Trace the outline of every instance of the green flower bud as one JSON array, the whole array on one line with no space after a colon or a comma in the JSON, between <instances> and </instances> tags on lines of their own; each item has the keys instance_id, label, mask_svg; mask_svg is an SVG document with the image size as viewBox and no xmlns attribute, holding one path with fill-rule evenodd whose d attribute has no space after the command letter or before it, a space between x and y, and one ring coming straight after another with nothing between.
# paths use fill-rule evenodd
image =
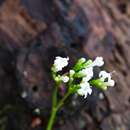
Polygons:
<instances>
[{"instance_id":1,"label":"green flower bud","mask_svg":"<svg viewBox=\"0 0 130 130\"><path fill-rule=\"evenodd\" d=\"M81 70L83 65L86 61L86 59L84 58L80 58L77 62L75 66L74 65L74 70L77 71Z\"/></svg>"},{"instance_id":2,"label":"green flower bud","mask_svg":"<svg viewBox=\"0 0 130 130\"><path fill-rule=\"evenodd\" d=\"M54 79L57 83L61 82L61 77L62 76L58 75L54 77Z\"/></svg>"},{"instance_id":3,"label":"green flower bud","mask_svg":"<svg viewBox=\"0 0 130 130\"><path fill-rule=\"evenodd\" d=\"M105 82L101 81L103 80L97 79L95 80L91 80L90 83L91 85L99 89L103 90L107 90L107 84L106 86Z\"/></svg>"},{"instance_id":4,"label":"green flower bud","mask_svg":"<svg viewBox=\"0 0 130 130\"><path fill-rule=\"evenodd\" d=\"M75 72L74 70L70 70L69 73L70 77L72 78L74 76Z\"/></svg>"},{"instance_id":5,"label":"green flower bud","mask_svg":"<svg viewBox=\"0 0 130 130\"><path fill-rule=\"evenodd\" d=\"M56 73L56 69L54 65L51 67L51 69L52 73Z\"/></svg>"},{"instance_id":6,"label":"green flower bud","mask_svg":"<svg viewBox=\"0 0 130 130\"><path fill-rule=\"evenodd\" d=\"M85 68L92 64L94 62L92 60L88 60L87 62L83 64L83 68Z\"/></svg>"},{"instance_id":7,"label":"green flower bud","mask_svg":"<svg viewBox=\"0 0 130 130\"><path fill-rule=\"evenodd\" d=\"M69 92L73 94L74 93L76 93L79 88L80 90L80 85L74 85L69 88Z\"/></svg>"}]
</instances>

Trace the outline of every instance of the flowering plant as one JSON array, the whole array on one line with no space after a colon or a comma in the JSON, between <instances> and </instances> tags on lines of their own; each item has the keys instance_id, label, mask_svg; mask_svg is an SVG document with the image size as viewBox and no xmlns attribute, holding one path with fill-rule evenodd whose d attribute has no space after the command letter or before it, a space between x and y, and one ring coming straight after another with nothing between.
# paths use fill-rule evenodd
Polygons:
<instances>
[{"instance_id":1,"label":"flowering plant","mask_svg":"<svg viewBox=\"0 0 130 130\"><path fill-rule=\"evenodd\" d=\"M77 93L80 96L84 96L84 98L87 98L88 95L91 95L92 91L92 87L96 87L102 90L107 90L107 89L110 85L111 87L115 85L115 82L111 77L112 74L105 71L106 70L100 71L99 75L97 79L94 79L94 75L93 68L97 66L98 67L102 67L104 64L103 58L101 57L97 57L94 61L90 60L86 60L85 58L80 58L71 70L70 71L62 75L58 73L61 71L62 71L62 69L68 65L69 57L65 58L58 56L57 56L51 69L53 78L56 84L56 85L53 92L52 101L52 109L50 118L46 130L52 130L52 129L57 112L61 109L64 103L70 95ZM57 97L58 90L63 83L65 84L66 90L66 91L62 99L58 100ZM79 82L77 83L76 81L78 78Z\"/></svg>"}]
</instances>

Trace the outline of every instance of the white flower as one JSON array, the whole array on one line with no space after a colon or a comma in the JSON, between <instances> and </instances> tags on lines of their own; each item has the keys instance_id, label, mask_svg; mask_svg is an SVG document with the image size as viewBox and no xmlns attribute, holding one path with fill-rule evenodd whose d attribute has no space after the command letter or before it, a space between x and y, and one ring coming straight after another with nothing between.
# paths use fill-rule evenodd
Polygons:
<instances>
[{"instance_id":1,"label":"white flower","mask_svg":"<svg viewBox=\"0 0 130 130\"><path fill-rule=\"evenodd\" d=\"M108 86L114 87L113 86L115 85L115 81L111 79L111 73L107 73L106 71L101 71L99 74L99 78Z\"/></svg>"},{"instance_id":2,"label":"white flower","mask_svg":"<svg viewBox=\"0 0 130 130\"><path fill-rule=\"evenodd\" d=\"M68 63L69 58L67 57L68 58L63 58L59 56L58 55L54 61L54 65L55 71L56 72L60 71L69 64Z\"/></svg>"},{"instance_id":3,"label":"white flower","mask_svg":"<svg viewBox=\"0 0 130 130\"><path fill-rule=\"evenodd\" d=\"M86 76L82 79L88 81L93 77L93 67L88 67L90 68L86 68L80 71L79 74L79 75Z\"/></svg>"},{"instance_id":4,"label":"white flower","mask_svg":"<svg viewBox=\"0 0 130 130\"><path fill-rule=\"evenodd\" d=\"M95 57L97 58L93 61L94 62L87 67L93 67L97 66L100 67L104 65L103 57Z\"/></svg>"},{"instance_id":5,"label":"white flower","mask_svg":"<svg viewBox=\"0 0 130 130\"><path fill-rule=\"evenodd\" d=\"M90 84L88 82L84 82L80 84L80 89L77 90L77 93L82 96L84 96L84 98L87 98L88 94L90 95L92 92L92 90Z\"/></svg>"},{"instance_id":6,"label":"white flower","mask_svg":"<svg viewBox=\"0 0 130 130\"><path fill-rule=\"evenodd\" d=\"M67 83L69 81L69 77L67 76L61 76L61 80L65 83Z\"/></svg>"}]
</instances>

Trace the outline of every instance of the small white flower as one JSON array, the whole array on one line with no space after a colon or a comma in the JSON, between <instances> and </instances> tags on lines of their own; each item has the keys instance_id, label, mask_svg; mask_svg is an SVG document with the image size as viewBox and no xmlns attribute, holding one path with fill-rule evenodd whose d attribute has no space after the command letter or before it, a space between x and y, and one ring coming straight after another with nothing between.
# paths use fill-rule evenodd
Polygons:
<instances>
[{"instance_id":1,"label":"small white flower","mask_svg":"<svg viewBox=\"0 0 130 130\"><path fill-rule=\"evenodd\" d=\"M84 96L84 98L87 98L88 93L89 95L93 92L92 91L90 84L87 82L83 82L85 83L81 83L80 86L81 88L77 90L77 93L82 96Z\"/></svg>"},{"instance_id":2,"label":"small white flower","mask_svg":"<svg viewBox=\"0 0 130 130\"><path fill-rule=\"evenodd\" d=\"M109 80L109 82L107 82L107 86L109 86L113 87L115 85L115 81L113 80Z\"/></svg>"},{"instance_id":3,"label":"small white flower","mask_svg":"<svg viewBox=\"0 0 130 130\"><path fill-rule=\"evenodd\" d=\"M61 80L65 83L67 83L69 81L69 77L67 76L61 76Z\"/></svg>"},{"instance_id":4,"label":"small white flower","mask_svg":"<svg viewBox=\"0 0 130 130\"><path fill-rule=\"evenodd\" d=\"M80 71L79 74L85 76L83 79L83 80L88 81L93 77L93 68L91 67L87 68L86 68Z\"/></svg>"},{"instance_id":5,"label":"small white flower","mask_svg":"<svg viewBox=\"0 0 130 130\"><path fill-rule=\"evenodd\" d=\"M93 61L94 62L87 67L93 67L97 66L100 67L104 65L103 57L95 57L97 58Z\"/></svg>"},{"instance_id":6,"label":"small white flower","mask_svg":"<svg viewBox=\"0 0 130 130\"><path fill-rule=\"evenodd\" d=\"M55 69L56 72L60 71L65 67L69 64L68 63L69 58L67 57L68 58L63 58L59 56L58 55L54 61L54 65Z\"/></svg>"},{"instance_id":7,"label":"small white flower","mask_svg":"<svg viewBox=\"0 0 130 130\"><path fill-rule=\"evenodd\" d=\"M101 71L99 74L99 78L108 86L114 87L113 86L115 85L115 81L111 79L111 73L107 73L106 71ZM108 81L105 81L106 80Z\"/></svg>"}]
</instances>

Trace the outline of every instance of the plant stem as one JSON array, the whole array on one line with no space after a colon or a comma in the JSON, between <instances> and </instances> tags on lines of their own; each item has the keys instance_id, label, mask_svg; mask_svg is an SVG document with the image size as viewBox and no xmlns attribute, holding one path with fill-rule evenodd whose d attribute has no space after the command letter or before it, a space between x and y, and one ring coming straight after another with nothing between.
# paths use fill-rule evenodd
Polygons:
<instances>
[{"instance_id":1,"label":"plant stem","mask_svg":"<svg viewBox=\"0 0 130 130\"><path fill-rule=\"evenodd\" d=\"M56 115L57 111L56 107L55 109L54 107L51 113L51 116L48 123L46 130L52 130L52 126L53 126Z\"/></svg>"},{"instance_id":2,"label":"plant stem","mask_svg":"<svg viewBox=\"0 0 130 130\"><path fill-rule=\"evenodd\" d=\"M70 95L70 93L68 91L64 96L59 102L57 106L57 110L59 110L63 105L65 101Z\"/></svg>"},{"instance_id":3,"label":"plant stem","mask_svg":"<svg viewBox=\"0 0 130 130\"><path fill-rule=\"evenodd\" d=\"M57 101L57 87L56 87L53 93L52 100L52 109L50 118L48 123L47 126L46 130L52 130L52 129L54 122L57 112L63 105L65 101L69 96L71 93L67 92L64 96L59 102L58 104Z\"/></svg>"},{"instance_id":4,"label":"plant stem","mask_svg":"<svg viewBox=\"0 0 130 130\"><path fill-rule=\"evenodd\" d=\"M57 111L56 107L57 103L57 87L56 85L54 92L53 90L52 103L52 109L50 118L48 122L46 130L52 130L52 126L53 126L56 115Z\"/></svg>"},{"instance_id":5,"label":"plant stem","mask_svg":"<svg viewBox=\"0 0 130 130\"><path fill-rule=\"evenodd\" d=\"M54 108L55 108L57 104L57 93L58 89L57 86L56 86L53 93L52 100L52 111L53 109Z\"/></svg>"}]
</instances>

